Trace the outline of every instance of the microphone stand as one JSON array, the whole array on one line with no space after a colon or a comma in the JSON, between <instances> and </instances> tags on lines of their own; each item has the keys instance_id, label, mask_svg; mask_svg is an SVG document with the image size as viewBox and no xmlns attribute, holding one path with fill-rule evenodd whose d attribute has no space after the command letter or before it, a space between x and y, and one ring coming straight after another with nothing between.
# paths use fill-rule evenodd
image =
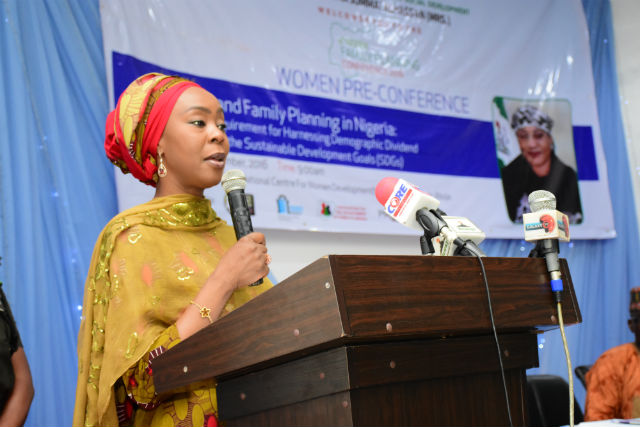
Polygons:
<instances>
[{"instance_id":1,"label":"microphone stand","mask_svg":"<svg viewBox=\"0 0 640 427\"><path fill-rule=\"evenodd\" d=\"M560 252L558 240L554 239L545 239L536 241L536 245L529 253L528 257L543 258L550 253L559 253Z\"/></svg>"},{"instance_id":2,"label":"microphone stand","mask_svg":"<svg viewBox=\"0 0 640 427\"><path fill-rule=\"evenodd\" d=\"M422 255L430 255L435 253L435 250L432 241L433 236L430 236L429 232L425 229L424 233L420 238L420 246L422 253Z\"/></svg>"},{"instance_id":3,"label":"microphone stand","mask_svg":"<svg viewBox=\"0 0 640 427\"><path fill-rule=\"evenodd\" d=\"M423 208L416 212L416 219L423 229L424 233L420 238L420 246L423 255L431 255L435 253L435 249L431 240L439 234L440 228L437 220L433 214L428 210Z\"/></svg>"},{"instance_id":4,"label":"microphone stand","mask_svg":"<svg viewBox=\"0 0 640 427\"><path fill-rule=\"evenodd\" d=\"M447 224L438 211L429 210L424 208L416 211L416 220L421 225L424 230L424 235L420 237L420 244L423 255L434 254L435 250L432 243L432 239L440 234L445 227L449 231ZM470 240L466 240L456 237L452 242L457 246L453 255L458 256L487 256L475 243Z\"/></svg>"}]
</instances>

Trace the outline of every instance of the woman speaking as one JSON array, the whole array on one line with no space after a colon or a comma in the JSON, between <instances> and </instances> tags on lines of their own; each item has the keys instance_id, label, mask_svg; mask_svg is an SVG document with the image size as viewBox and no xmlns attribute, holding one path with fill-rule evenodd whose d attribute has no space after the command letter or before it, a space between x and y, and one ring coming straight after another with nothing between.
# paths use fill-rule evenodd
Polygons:
<instances>
[{"instance_id":1,"label":"woman speaking","mask_svg":"<svg viewBox=\"0 0 640 427\"><path fill-rule=\"evenodd\" d=\"M155 394L152 365L155 357L272 286L266 278L261 286L247 287L267 275L269 262L264 235L255 231L237 241L232 227L219 218L203 195L205 189L219 184L229 150L222 108L216 97L195 83L178 77L152 73L139 77L122 93L114 110L107 116L105 146L107 157L123 171L156 188L155 197L148 202L118 214L105 227L96 242L85 287L83 314L78 343L79 371L73 424L77 426L120 425L149 426L190 426L217 425L217 404L214 381L202 382L163 398Z\"/></svg>"}]
</instances>

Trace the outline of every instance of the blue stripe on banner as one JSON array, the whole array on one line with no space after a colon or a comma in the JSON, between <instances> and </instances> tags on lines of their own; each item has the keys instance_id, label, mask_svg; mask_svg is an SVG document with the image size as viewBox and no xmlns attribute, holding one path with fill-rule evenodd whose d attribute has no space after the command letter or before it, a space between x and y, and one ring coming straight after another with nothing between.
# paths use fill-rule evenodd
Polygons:
<instances>
[{"instance_id":1,"label":"blue stripe on banner","mask_svg":"<svg viewBox=\"0 0 640 427\"><path fill-rule=\"evenodd\" d=\"M590 126L573 126L574 145L577 165L578 165L577 172L579 180L598 180L598 171L596 161L594 143L592 129Z\"/></svg>"},{"instance_id":2,"label":"blue stripe on banner","mask_svg":"<svg viewBox=\"0 0 640 427\"><path fill-rule=\"evenodd\" d=\"M362 167L459 176L499 178L492 123L469 119L433 115L357 104L267 89L181 73L139 60L131 56L113 52L113 68L114 92L117 96L125 90L128 84L140 75L151 72L177 74L193 80L214 94L222 102L232 152L279 157L303 161L323 162ZM598 176L591 128L575 126L574 133L579 179L596 181Z\"/></svg>"}]
</instances>

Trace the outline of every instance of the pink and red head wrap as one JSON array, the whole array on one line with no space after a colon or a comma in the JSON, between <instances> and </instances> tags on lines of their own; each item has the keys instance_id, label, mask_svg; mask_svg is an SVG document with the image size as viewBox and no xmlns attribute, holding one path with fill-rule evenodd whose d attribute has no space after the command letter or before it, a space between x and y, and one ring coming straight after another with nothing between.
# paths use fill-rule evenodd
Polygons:
<instances>
[{"instance_id":1,"label":"pink and red head wrap","mask_svg":"<svg viewBox=\"0 0 640 427\"><path fill-rule=\"evenodd\" d=\"M155 187L158 180L156 160L157 152L157 146L173 108L180 95L190 87L201 87L197 84L181 77L164 75L157 73L151 73L141 76L131 83L121 95L115 108L107 117L106 123L105 150L108 158L125 173L130 173L141 182Z\"/></svg>"}]
</instances>

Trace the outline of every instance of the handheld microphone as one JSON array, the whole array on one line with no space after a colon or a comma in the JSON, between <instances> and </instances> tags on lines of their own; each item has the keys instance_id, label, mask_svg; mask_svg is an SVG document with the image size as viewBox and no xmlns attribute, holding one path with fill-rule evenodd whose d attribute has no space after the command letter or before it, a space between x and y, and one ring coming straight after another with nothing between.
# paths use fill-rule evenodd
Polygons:
<instances>
[{"instance_id":1,"label":"handheld microphone","mask_svg":"<svg viewBox=\"0 0 640 427\"><path fill-rule=\"evenodd\" d=\"M410 228L416 229L425 232L424 238L420 238L423 249L423 254L429 253L439 255L473 255L484 256L483 252L477 247L472 238L466 239L460 238L441 214L444 213L439 208L440 201L426 193L404 180L390 177L385 177L377 185L375 191L376 198L384 207L385 213L400 223ZM478 243L484 239L484 234L468 220L466 220L468 225L478 232L474 236ZM453 225L456 217L450 217ZM434 244L439 248L437 252Z\"/></svg>"},{"instance_id":2,"label":"handheld microphone","mask_svg":"<svg viewBox=\"0 0 640 427\"><path fill-rule=\"evenodd\" d=\"M524 232L526 241L536 241L536 245L529 255L531 257L545 257L547 269L551 276L551 288L556 295L556 299L560 299L560 293L563 289L558 255L559 251L558 239L569 242L569 223L567 215L556 210L556 199L552 192L544 190L536 190L529 195L529 202L532 212L523 215Z\"/></svg>"},{"instance_id":3,"label":"handheld microphone","mask_svg":"<svg viewBox=\"0 0 640 427\"><path fill-rule=\"evenodd\" d=\"M227 196L228 201L233 224L237 240L254 231L253 230L250 216L250 212L244 191L246 184L246 178L243 172L237 168L224 173L221 180L221 184ZM248 286L256 286L264 283L262 278Z\"/></svg>"}]
</instances>

